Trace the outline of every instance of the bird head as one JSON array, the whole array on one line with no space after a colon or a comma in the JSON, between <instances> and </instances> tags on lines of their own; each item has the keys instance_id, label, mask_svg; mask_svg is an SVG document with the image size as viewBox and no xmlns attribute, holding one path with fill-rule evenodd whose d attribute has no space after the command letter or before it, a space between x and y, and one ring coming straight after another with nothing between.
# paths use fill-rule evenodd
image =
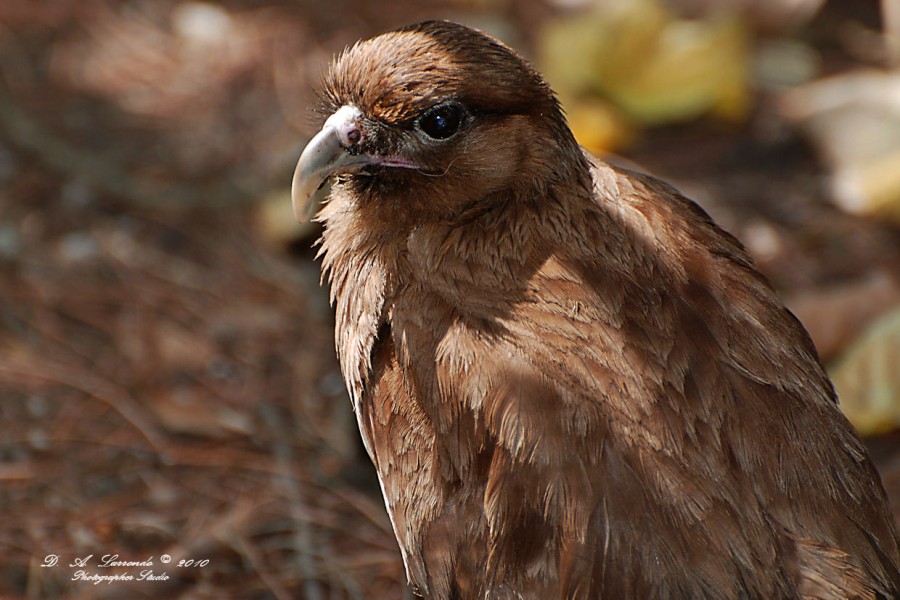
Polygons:
<instances>
[{"instance_id":1,"label":"bird head","mask_svg":"<svg viewBox=\"0 0 900 600\"><path fill-rule=\"evenodd\" d=\"M413 215L416 220L448 220L480 209L524 187L546 185L551 179L569 176L568 168L584 163L554 95L540 75L512 49L480 31L454 23L431 21L390 32L349 47L332 62L321 92L327 118L321 130L306 146L297 164L292 185L292 201L296 217L302 221L312 218L319 208L318 191L329 177L338 176L338 187L359 203L373 203L397 217Z\"/></svg>"}]
</instances>

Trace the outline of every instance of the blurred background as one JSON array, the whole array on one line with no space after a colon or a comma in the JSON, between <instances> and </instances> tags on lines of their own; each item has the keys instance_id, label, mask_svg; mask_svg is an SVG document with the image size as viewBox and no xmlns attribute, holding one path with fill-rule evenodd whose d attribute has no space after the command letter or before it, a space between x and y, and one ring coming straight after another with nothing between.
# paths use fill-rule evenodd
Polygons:
<instances>
[{"instance_id":1,"label":"blurred background","mask_svg":"<svg viewBox=\"0 0 900 600\"><path fill-rule=\"evenodd\" d=\"M0 15L0 598L400 598L406 595L402 567L371 466L360 444L333 350L332 315L310 246L318 232L295 223L290 211L289 180L300 150L321 123L313 90L331 56L357 39L425 18L451 18L491 32L532 58L560 95L578 139L597 154L672 181L742 241L810 331L841 395L844 410L866 438L899 515L900 511L900 0L408 0L392 2L288 0L207 2L168 0L2 0ZM164 582L73 583L71 560L89 555L153 561ZM179 560L209 560L203 567L177 567ZM41 567L51 553L61 557L57 567Z\"/></svg>"}]
</instances>

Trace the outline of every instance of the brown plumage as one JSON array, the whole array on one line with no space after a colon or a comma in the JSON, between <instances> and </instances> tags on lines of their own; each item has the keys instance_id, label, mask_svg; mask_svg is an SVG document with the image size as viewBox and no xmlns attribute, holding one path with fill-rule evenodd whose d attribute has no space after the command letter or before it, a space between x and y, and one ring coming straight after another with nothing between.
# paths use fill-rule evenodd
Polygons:
<instances>
[{"instance_id":1,"label":"brown plumage","mask_svg":"<svg viewBox=\"0 0 900 600\"><path fill-rule=\"evenodd\" d=\"M322 92L332 117L303 153L295 174L294 199L299 216L322 179L337 174L329 200L318 214L325 227L321 250L337 313L336 346L366 447L375 465L411 584L420 595L433 599L674 598L897 598L900 592L898 543L883 488L862 444L843 415L809 338L735 239L717 227L701 209L661 181L602 163L579 149L546 82L514 51L480 32L453 23L427 22L358 43L335 60Z\"/></svg>"}]
</instances>

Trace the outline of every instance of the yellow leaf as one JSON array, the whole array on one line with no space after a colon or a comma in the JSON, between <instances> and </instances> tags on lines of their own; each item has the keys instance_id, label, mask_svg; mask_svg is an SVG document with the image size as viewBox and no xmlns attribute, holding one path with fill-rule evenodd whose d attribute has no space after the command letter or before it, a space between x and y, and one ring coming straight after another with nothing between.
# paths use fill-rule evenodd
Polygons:
<instances>
[{"instance_id":1,"label":"yellow leaf","mask_svg":"<svg viewBox=\"0 0 900 600\"><path fill-rule=\"evenodd\" d=\"M843 359L833 369L832 378L841 401L841 408L862 435L872 435L889 431L900 427L900 307L873 324L850 348Z\"/></svg>"},{"instance_id":2,"label":"yellow leaf","mask_svg":"<svg viewBox=\"0 0 900 600\"><path fill-rule=\"evenodd\" d=\"M636 0L632 2L607 5L593 12L563 19L547 26L541 37L539 62L549 81L565 97L581 98L600 95L610 100L632 120L647 125L684 121L709 113L731 120L745 118L750 103L748 34L741 19L737 15L724 13L701 20L678 19L655 0Z\"/></svg>"},{"instance_id":3,"label":"yellow leaf","mask_svg":"<svg viewBox=\"0 0 900 600\"><path fill-rule=\"evenodd\" d=\"M609 152L613 149L624 145L629 141L633 134L628 124L615 108L602 100L590 99L574 101L567 105L567 115L569 124L572 131L579 143L594 154L599 156Z\"/></svg>"}]
</instances>

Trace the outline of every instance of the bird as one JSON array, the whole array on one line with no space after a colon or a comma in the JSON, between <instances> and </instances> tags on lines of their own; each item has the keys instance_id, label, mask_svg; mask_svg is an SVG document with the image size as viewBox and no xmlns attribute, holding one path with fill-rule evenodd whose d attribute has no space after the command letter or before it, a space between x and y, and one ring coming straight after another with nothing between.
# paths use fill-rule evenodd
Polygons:
<instances>
[{"instance_id":1,"label":"bird","mask_svg":"<svg viewBox=\"0 0 900 600\"><path fill-rule=\"evenodd\" d=\"M467 599L900 598L900 558L896 529L882 483L859 437L844 415L810 338L735 237L719 228L699 206L657 178L602 162L578 146L550 84L518 52L484 32L448 21L426 21L358 42L337 55L325 72L319 95L326 121L300 154L291 187L296 218L322 222L319 256L334 308L336 352L365 448L374 465L412 592L427 599Z\"/></svg>"}]
</instances>

